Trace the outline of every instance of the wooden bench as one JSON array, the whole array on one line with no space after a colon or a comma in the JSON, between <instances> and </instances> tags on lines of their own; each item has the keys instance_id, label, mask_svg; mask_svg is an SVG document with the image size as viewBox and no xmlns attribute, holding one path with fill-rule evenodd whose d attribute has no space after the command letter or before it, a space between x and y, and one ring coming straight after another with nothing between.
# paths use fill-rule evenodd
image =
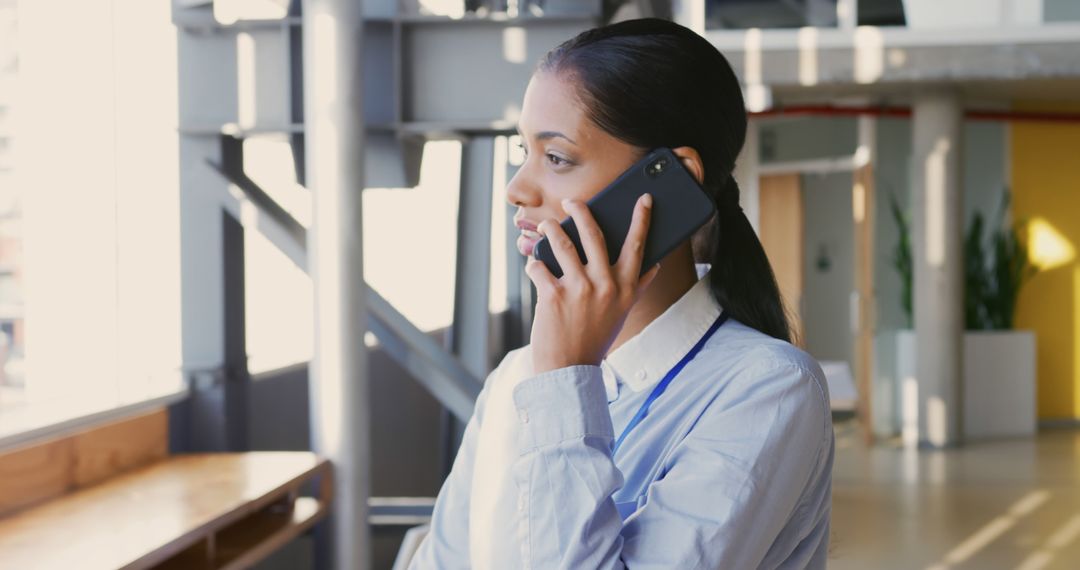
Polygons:
<instances>
[{"instance_id":1,"label":"wooden bench","mask_svg":"<svg viewBox=\"0 0 1080 570\"><path fill-rule=\"evenodd\" d=\"M163 568L204 569L247 568L308 529L328 513L332 489L330 463L309 452L249 452L161 456L52 497L34 502L0 518L0 568L70 569ZM22 450L23 458L14 453L0 456L0 506L19 499L8 494L19 481L30 490L34 483L23 478L56 479L54 464L64 465L62 447L44 452L53 459L37 469L28 469L26 455L41 455L41 449ZM300 496L301 487L310 481L318 481L317 498ZM98 471L111 462L106 455L98 460ZM133 454L113 453L113 462ZM80 462L76 459L67 467L78 472ZM78 449L78 444L68 444L67 449Z\"/></svg>"}]
</instances>

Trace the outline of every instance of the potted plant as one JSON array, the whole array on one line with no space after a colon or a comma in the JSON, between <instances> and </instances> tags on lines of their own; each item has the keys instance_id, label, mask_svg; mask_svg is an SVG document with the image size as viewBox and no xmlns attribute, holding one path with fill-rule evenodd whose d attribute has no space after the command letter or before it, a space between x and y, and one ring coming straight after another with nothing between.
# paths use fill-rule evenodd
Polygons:
<instances>
[{"instance_id":1,"label":"potted plant","mask_svg":"<svg viewBox=\"0 0 1080 570\"><path fill-rule=\"evenodd\" d=\"M1033 331L1013 330L1016 302L1022 285L1037 272L1029 260L1026 246L1020 238L1024 224L1006 224L1009 193L1006 189L994 226L987 233L982 213L975 213L964 238L964 312L965 322L963 374L963 426L965 439L1031 435L1036 430L1035 403L1035 340ZM897 331L888 341L894 343L884 365L885 375L891 384L877 388L888 392L875 400L887 404L884 424L877 425L877 431L900 431L906 443L917 443L918 395L915 369L916 345L913 330ZM899 231L899 237L891 262L901 278L901 304L910 328L913 322L912 297L913 269L909 219L892 195L890 207Z\"/></svg>"}]
</instances>

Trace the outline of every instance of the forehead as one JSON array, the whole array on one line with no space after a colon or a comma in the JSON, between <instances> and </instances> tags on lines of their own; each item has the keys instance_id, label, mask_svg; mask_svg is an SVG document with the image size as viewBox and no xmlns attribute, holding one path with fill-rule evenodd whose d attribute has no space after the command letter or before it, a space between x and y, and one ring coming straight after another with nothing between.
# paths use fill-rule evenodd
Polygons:
<instances>
[{"instance_id":1,"label":"forehead","mask_svg":"<svg viewBox=\"0 0 1080 570\"><path fill-rule=\"evenodd\" d=\"M523 135L529 136L539 131L559 131L571 137L586 134L591 126L587 120L581 103L576 94L576 89L572 83L554 74L540 71L536 73L531 79L525 93L519 123Z\"/></svg>"}]
</instances>

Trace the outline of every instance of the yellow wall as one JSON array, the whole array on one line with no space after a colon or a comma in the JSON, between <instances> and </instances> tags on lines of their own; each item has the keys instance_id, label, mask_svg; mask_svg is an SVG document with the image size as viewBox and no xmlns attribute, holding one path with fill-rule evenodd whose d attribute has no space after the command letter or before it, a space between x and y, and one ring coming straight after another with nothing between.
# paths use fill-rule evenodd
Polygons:
<instances>
[{"instance_id":1,"label":"yellow wall","mask_svg":"<svg viewBox=\"0 0 1080 570\"><path fill-rule=\"evenodd\" d=\"M1015 220L1032 222L1028 236L1035 238L1033 254L1049 265L1025 285L1018 302L1016 328L1036 330L1037 353L1038 415L1040 419L1080 419L1080 260L1076 254L1080 249L1080 123L1013 122L1011 126L1011 158L1014 216ZM1017 108L1043 111L1080 112L1080 107L1069 108L1022 105Z\"/></svg>"}]
</instances>

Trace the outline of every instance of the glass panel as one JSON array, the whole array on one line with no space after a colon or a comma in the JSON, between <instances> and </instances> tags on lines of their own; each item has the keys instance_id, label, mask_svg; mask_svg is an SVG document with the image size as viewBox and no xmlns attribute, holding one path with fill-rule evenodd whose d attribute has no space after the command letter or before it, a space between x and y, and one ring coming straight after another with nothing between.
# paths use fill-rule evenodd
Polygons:
<instances>
[{"instance_id":1,"label":"glass panel","mask_svg":"<svg viewBox=\"0 0 1080 570\"><path fill-rule=\"evenodd\" d=\"M838 26L837 9L837 0L706 0L706 28L713 29L783 28L797 28L806 26L825 27L834 27ZM858 25L887 26L901 26L906 25L902 0L857 0Z\"/></svg>"},{"instance_id":2,"label":"glass panel","mask_svg":"<svg viewBox=\"0 0 1080 570\"><path fill-rule=\"evenodd\" d=\"M23 360L25 352L22 283L22 223L21 191L16 183L14 173L14 130L13 121L14 97L18 68L17 33L17 6L15 0L0 0L0 408L23 401L25 394L25 382Z\"/></svg>"}]
</instances>

